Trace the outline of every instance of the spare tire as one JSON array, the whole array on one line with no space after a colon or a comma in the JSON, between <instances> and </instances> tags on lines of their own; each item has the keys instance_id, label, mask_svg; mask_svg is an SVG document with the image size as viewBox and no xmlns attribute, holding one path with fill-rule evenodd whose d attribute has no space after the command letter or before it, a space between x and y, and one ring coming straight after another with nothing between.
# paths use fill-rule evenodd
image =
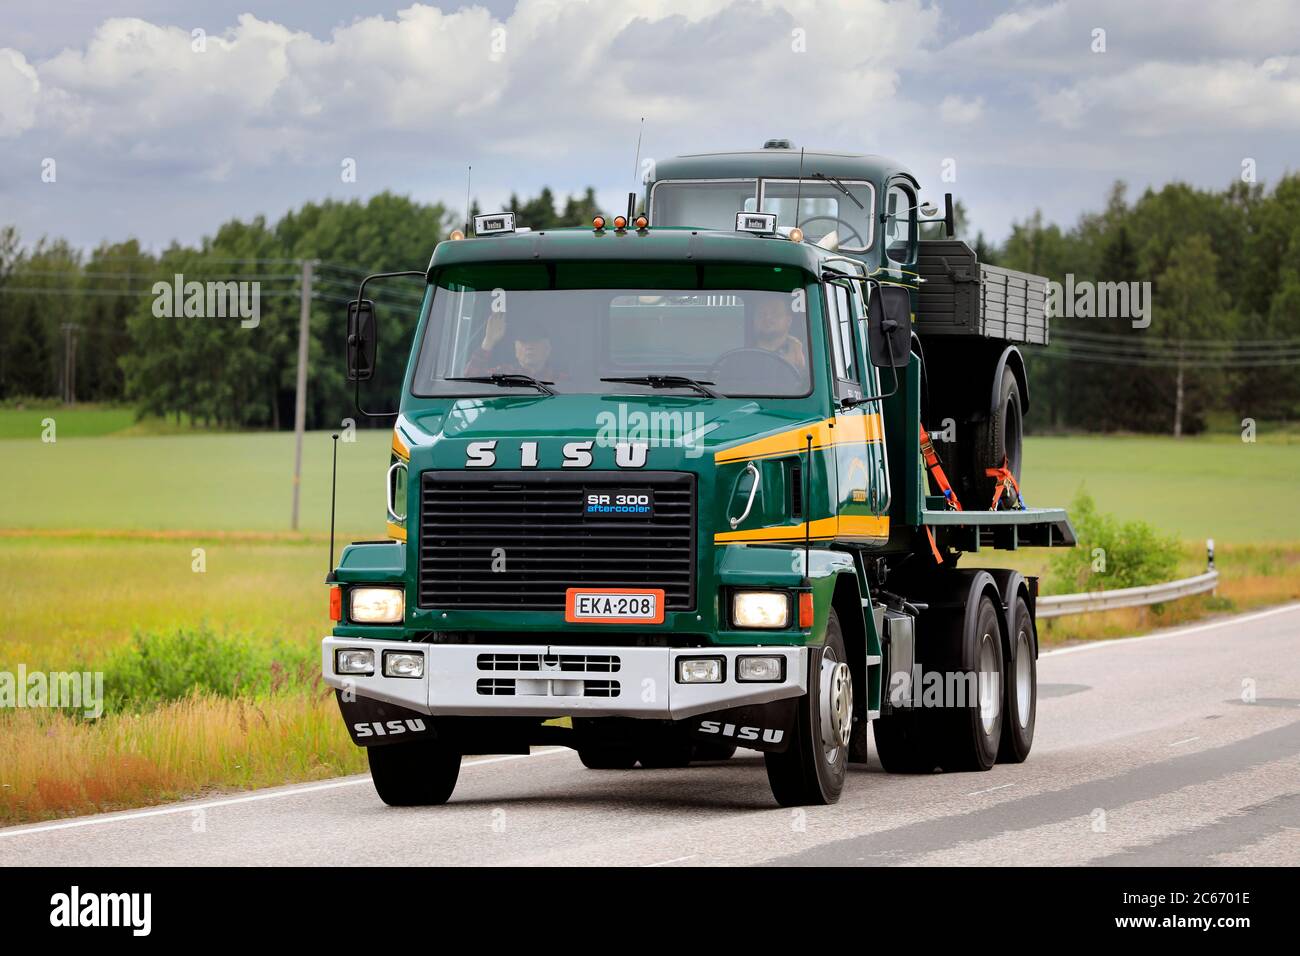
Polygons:
<instances>
[{"instance_id":1,"label":"spare tire","mask_svg":"<svg viewBox=\"0 0 1300 956\"><path fill-rule=\"evenodd\" d=\"M985 474L986 469L1000 467L1005 462L1018 483L1020 479L1023 441L1023 409L1019 384L1013 371L1005 364L1000 367L998 383L994 393L997 397L986 419L974 423L968 479L970 486L975 489L974 501L963 501L963 506L969 509L987 509L991 504L997 481Z\"/></svg>"}]
</instances>

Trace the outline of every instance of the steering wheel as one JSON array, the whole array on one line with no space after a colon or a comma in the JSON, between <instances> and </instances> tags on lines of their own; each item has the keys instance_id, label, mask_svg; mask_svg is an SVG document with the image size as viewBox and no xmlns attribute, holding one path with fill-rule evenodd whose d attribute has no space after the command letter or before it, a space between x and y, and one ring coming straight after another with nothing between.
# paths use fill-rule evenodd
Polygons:
<instances>
[{"instance_id":1,"label":"steering wheel","mask_svg":"<svg viewBox=\"0 0 1300 956\"><path fill-rule=\"evenodd\" d=\"M725 390L749 392L754 389L774 388L782 392L798 390L804 385L800 372L781 356L767 349L752 347L743 347L726 352L718 358L710 369L709 377ZM736 388L732 383L738 384L741 388Z\"/></svg>"},{"instance_id":2,"label":"steering wheel","mask_svg":"<svg viewBox=\"0 0 1300 956\"><path fill-rule=\"evenodd\" d=\"M842 225L857 241L857 247L865 247L866 243L860 233L856 230L852 224L841 218L831 215L817 215L805 219L800 223L801 228L809 222L820 220L825 220Z\"/></svg>"}]
</instances>

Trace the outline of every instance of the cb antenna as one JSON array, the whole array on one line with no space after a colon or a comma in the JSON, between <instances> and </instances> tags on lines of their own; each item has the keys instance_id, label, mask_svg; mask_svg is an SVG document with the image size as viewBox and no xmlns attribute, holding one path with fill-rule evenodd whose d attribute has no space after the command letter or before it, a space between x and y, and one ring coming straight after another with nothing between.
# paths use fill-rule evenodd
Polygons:
<instances>
[{"instance_id":1,"label":"cb antenna","mask_svg":"<svg viewBox=\"0 0 1300 956\"><path fill-rule=\"evenodd\" d=\"M327 583L333 582L335 578L334 556L335 552L335 516L337 477L337 448L340 435L336 433L331 435L333 442L333 461L331 487L330 526L330 548L329 567L327 575Z\"/></svg>"},{"instance_id":2,"label":"cb antenna","mask_svg":"<svg viewBox=\"0 0 1300 956\"><path fill-rule=\"evenodd\" d=\"M640 185L638 181L639 159L641 149L644 126L644 117L641 117L639 127L635 158L634 163L634 189Z\"/></svg>"},{"instance_id":3,"label":"cb antenna","mask_svg":"<svg viewBox=\"0 0 1300 956\"><path fill-rule=\"evenodd\" d=\"M800 155L800 160L797 184L796 197L795 220L794 227L799 229L799 224L801 204L801 190L803 177L804 159L804 154L805 150L801 146Z\"/></svg>"},{"instance_id":4,"label":"cb antenna","mask_svg":"<svg viewBox=\"0 0 1300 956\"><path fill-rule=\"evenodd\" d=\"M467 187L465 209L464 233L468 238L470 227L471 195L472 173L472 164L467 166Z\"/></svg>"},{"instance_id":5,"label":"cb antenna","mask_svg":"<svg viewBox=\"0 0 1300 956\"><path fill-rule=\"evenodd\" d=\"M644 117L641 117L639 126L636 152L634 162L634 189L630 192L628 197L627 220L629 227L632 223L635 215L636 198L638 185L637 178L639 167L639 160L642 142L642 138L644 127Z\"/></svg>"}]
</instances>

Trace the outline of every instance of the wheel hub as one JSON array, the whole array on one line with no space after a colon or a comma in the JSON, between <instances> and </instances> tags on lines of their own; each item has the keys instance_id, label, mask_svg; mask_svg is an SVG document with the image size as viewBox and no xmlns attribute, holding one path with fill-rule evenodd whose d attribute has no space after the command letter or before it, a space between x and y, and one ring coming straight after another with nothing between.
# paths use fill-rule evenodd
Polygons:
<instances>
[{"instance_id":1,"label":"wheel hub","mask_svg":"<svg viewBox=\"0 0 1300 956\"><path fill-rule=\"evenodd\" d=\"M827 761L832 762L837 758L839 749L849 745L852 730L853 710L853 691L851 674L847 664L836 660L829 648L823 655L821 670L821 728L823 745Z\"/></svg>"},{"instance_id":2,"label":"wheel hub","mask_svg":"<svg viewBox=\"0 0 1300 956\"><path fill-rule=\"evenodd\" d=\"M984 634L981 644L979 671L977 678L977 685L979 712L985 734L991 734L996 726L1001 710L1001 676L994 642L996 638L991 634Z\"/></svg>"},{"instance_id":3,"label":"wheel hub","mask_svg":"<svg viewBox=\"0 0 1300 956\"><path fill-rule=\"evenodd\" d=\"M1028 728L1033 686L1031 648L1028 632L1021 630L1018 636L1015 667L1017 706L1017 719L1022 728Z\"/></svg>"}]
</instances>

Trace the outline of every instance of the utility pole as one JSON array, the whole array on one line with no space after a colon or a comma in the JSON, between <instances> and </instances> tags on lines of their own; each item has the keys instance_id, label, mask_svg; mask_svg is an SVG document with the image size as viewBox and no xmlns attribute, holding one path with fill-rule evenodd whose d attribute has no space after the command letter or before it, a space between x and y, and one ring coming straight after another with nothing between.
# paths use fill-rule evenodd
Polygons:
<instances>
[{"instance_id":1,"label":"utility pole","mask_svg":"<svg viewBox=\"0 0 1300 956\"><path fill-rule=\"evenodd\" d=\"M301 296L295 407L295 460L293 482L291 528L296 531L299 527L299 509L303 443L305 429L307 372L310 317L314 260L303 260L301 264Z\"/></svg>"},{"instance_id":2,"label":"utility pole","mask_svg":"<svg viewBox=\"0 0 1300 956\"><path fill-rule=\"evenodd\" d=\"M65 323L60 325L65 337L65 359L63 373L63 401L70 406L76 403L75 379L76 375L76 333L81 329L80 325L73 323Z\"/></svg>"}]
</instances>

